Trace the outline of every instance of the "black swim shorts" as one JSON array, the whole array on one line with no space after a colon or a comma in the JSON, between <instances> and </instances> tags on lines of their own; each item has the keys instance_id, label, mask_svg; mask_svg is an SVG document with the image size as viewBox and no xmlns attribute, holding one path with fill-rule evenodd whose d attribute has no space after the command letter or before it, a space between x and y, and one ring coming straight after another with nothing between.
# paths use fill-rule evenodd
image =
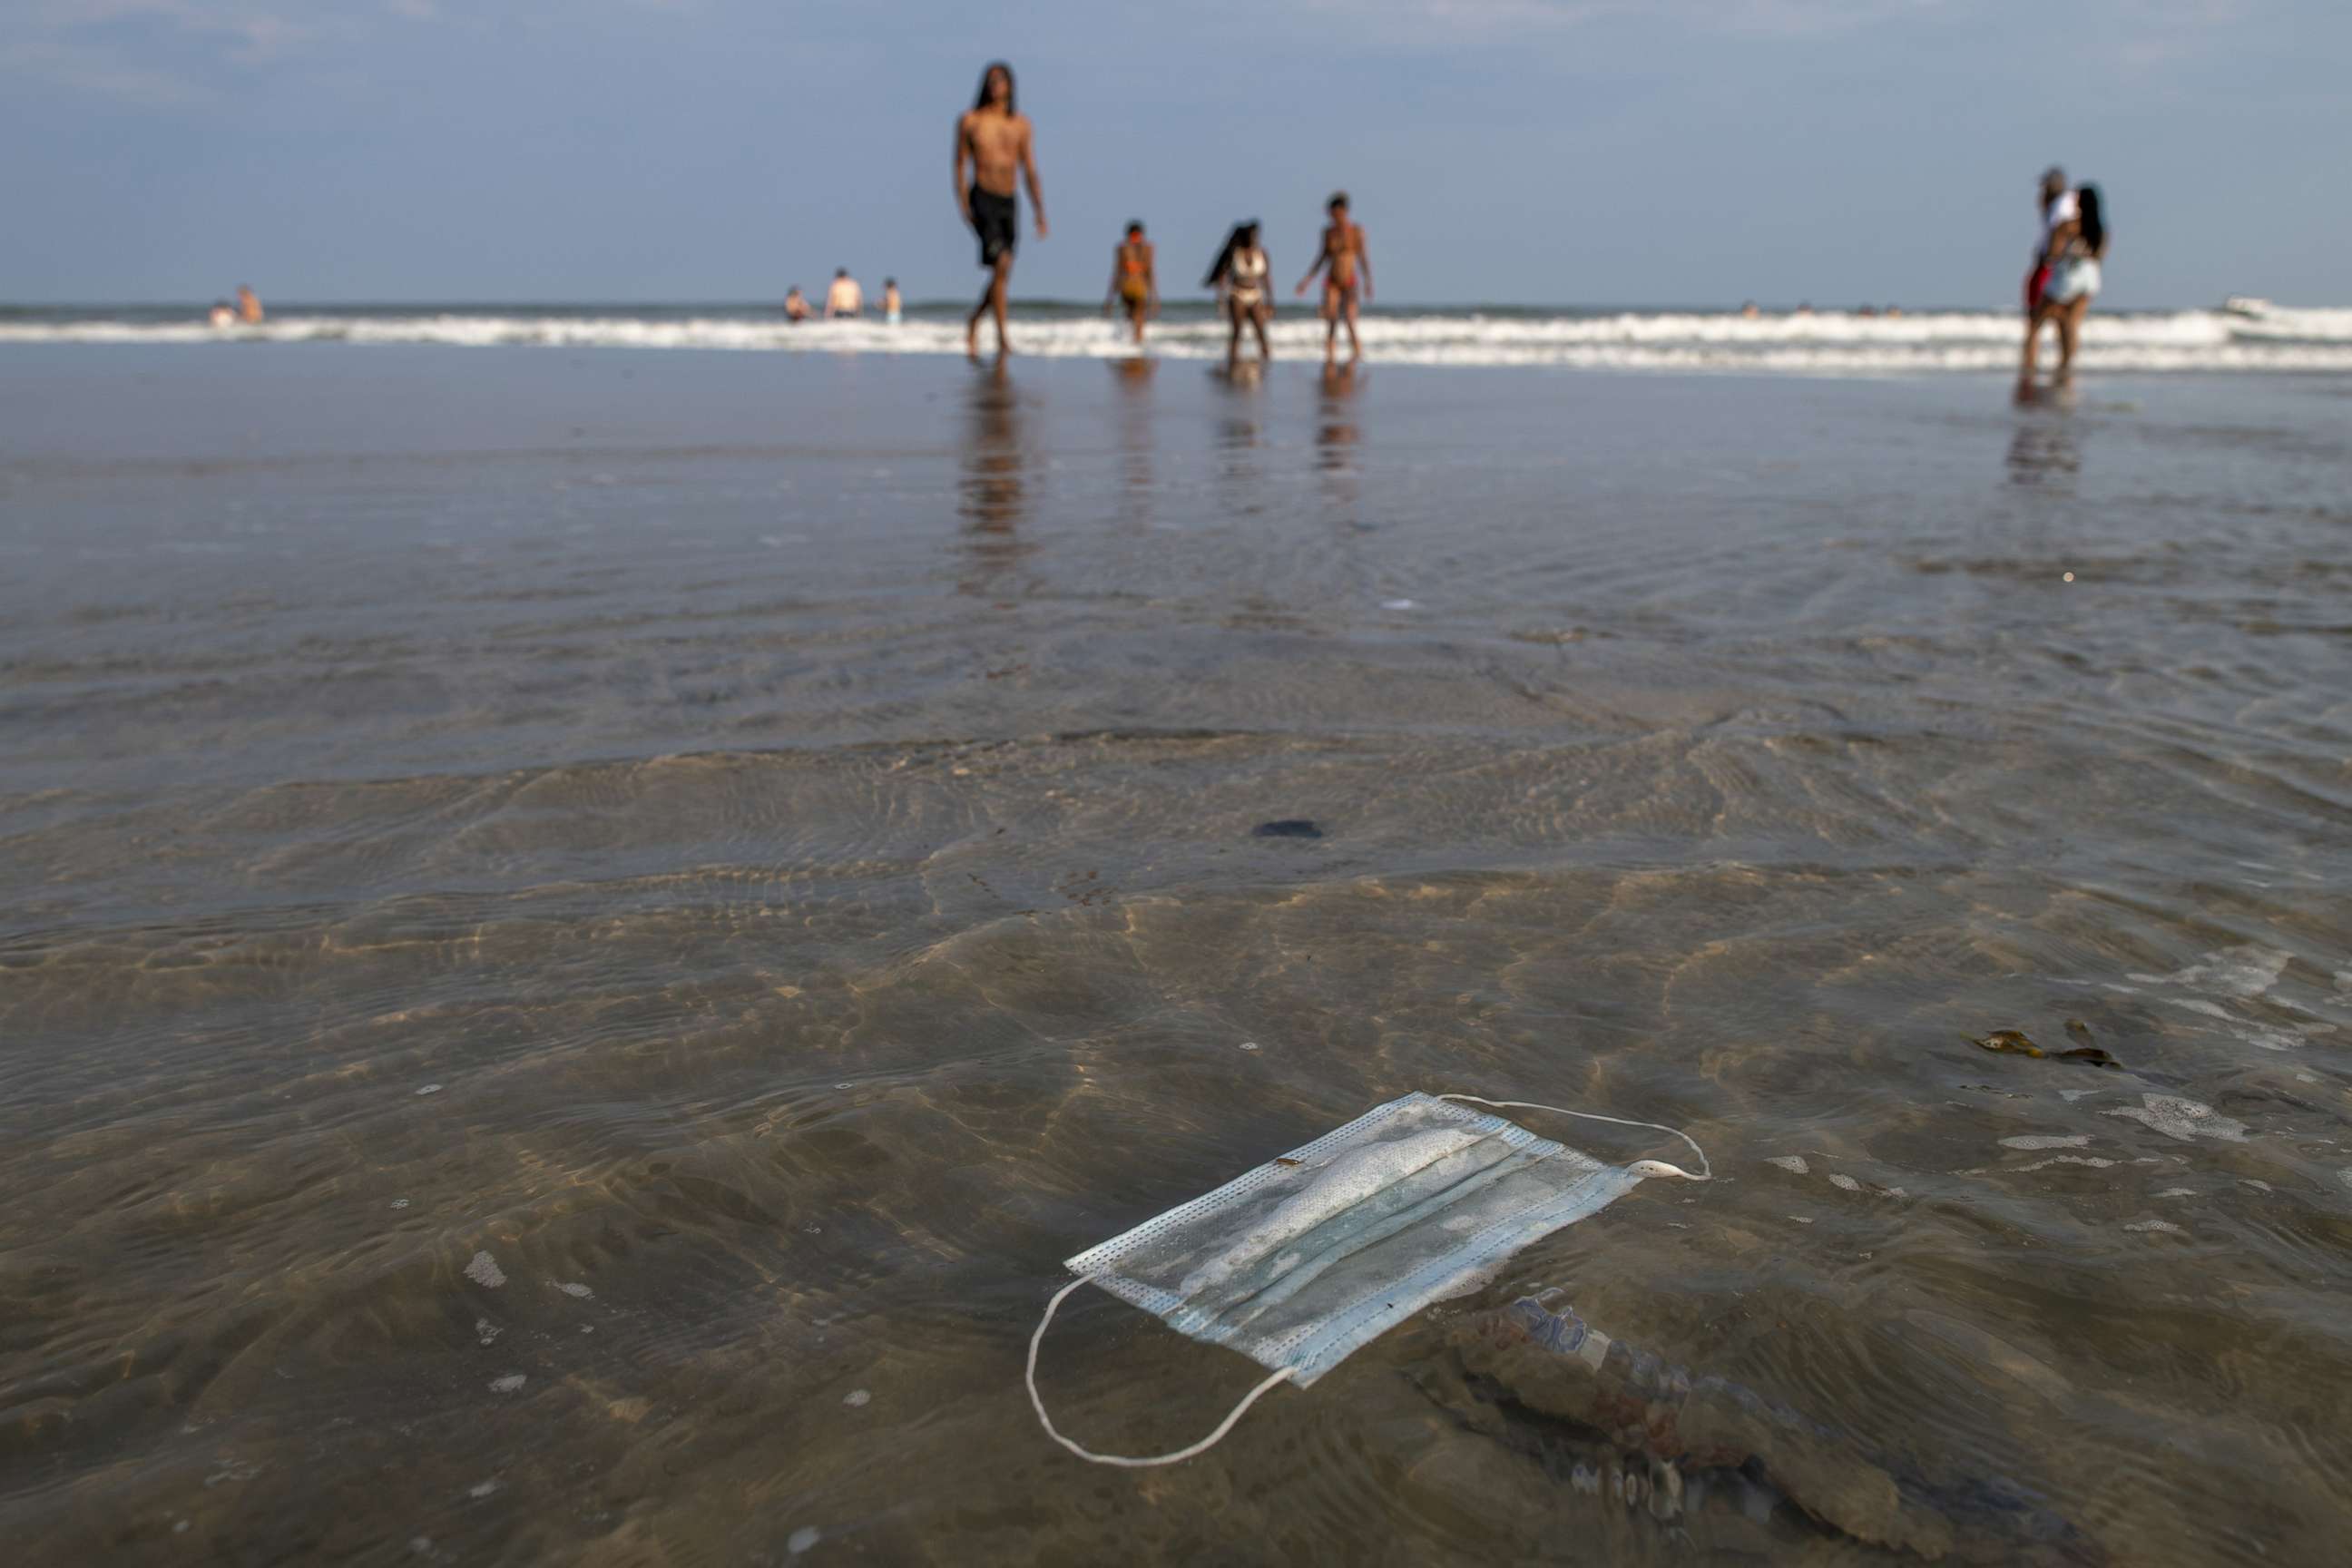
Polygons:
<instances>
[{"instance_id":1,"label":"black swim shorts","mask_svg":"<svg viewBox=\"0 0 2352 1568\"><path fill-rule=\"evenodd\" d=\"M974 186L969 195L972 223L979 239L981 268L992 268L1000 255L1010 254L1016 250L1017 206L1013 195L999 195Z\"/></svg>"}]
</instances>

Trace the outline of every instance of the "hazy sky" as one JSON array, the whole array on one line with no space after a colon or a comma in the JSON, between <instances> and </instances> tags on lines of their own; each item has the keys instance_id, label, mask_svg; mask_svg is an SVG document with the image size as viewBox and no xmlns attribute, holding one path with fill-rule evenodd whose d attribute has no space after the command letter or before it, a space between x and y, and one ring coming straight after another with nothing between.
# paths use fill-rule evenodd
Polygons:
<instances>
[{"instance_id":1,"label":"hazy sky","mask_svg":"<svg viewBox=\"0 0 2352 1568\"><path fill-rule=\"evenodd\" d=\"M2352 4L2326 0L1228 0L1144 6L1103 0L0 0L0 300L208 300L246 279L273 300L761 300L848 265L872 284L894 271L915 298L976 292L981 279L950 200L950 130L988 57L1011 58L1037 131L1053 238L1024 241L1015 293L1099 297L1120 222L1148 218L1171 294L1198 280L1230 221L1262 215L1284 284L1304 268L1326 193L1353 191L1384 300L1412 301L2003 304L2013 300L2031 232L2032 180L2053 159L2103 187L2116 236L2106 303L2201 305L2241 291L2301 303L2352 303L2352 208L2342 167L2352 141Z\"/></svg>"}]
</instances>

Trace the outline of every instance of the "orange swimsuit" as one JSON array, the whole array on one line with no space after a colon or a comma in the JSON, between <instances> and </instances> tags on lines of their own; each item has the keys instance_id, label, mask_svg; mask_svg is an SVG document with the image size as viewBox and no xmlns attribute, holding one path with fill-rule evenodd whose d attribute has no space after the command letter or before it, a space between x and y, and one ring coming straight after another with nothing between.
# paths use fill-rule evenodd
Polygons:
<instances>
[{"instance_id":1,"label":"orange swimsuit","mask_svg":"<svg viewBox=\"0 0 2352 1568\"><path fill-rule=\"evenodd\" d=\"M1344 295L1352 296L1357 289L1356 262L1359 231L1351 222L1341 226L1342 232L1331 249L1329 278L1330 284Z\"/></svg>"}]
</instances>

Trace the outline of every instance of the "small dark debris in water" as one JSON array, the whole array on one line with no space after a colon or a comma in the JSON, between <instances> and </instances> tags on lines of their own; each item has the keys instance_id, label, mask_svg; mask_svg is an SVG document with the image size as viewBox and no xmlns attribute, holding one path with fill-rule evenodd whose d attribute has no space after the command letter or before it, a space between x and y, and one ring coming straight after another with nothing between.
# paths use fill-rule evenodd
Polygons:
<instances>
[{"instance_id":1,"label":"small dark debris in water","mask_svg":"<svg viewBox=\"0 0 2352 1568\"><path fill-rule=\"evenodd\" d=\"M1286 1156L1276 1157L1274 1163L1279 1166L1287 1167L1297 1167L1304 1163L1300 1160Z\"/></svg>"},{"instance_id":2,"label":"small dark debris in water","mask_svg":"<svg viewBox=\"0 0 2352 1568\"><path fill-rule=\"evenodd\" d=\"M1316 823L1307 819L1281 819L1262 823L1253 829L1253 837L1260 837L1299 838L1321 838L1324 835Z\"/></svg>"},{"instance_id":3,"label":"small dark debris in water","mask_svg":"<svg viewBox=\"0 0 2352 1568\"><path fill-rule=\"evenodd\" d=\"M1982 1037L1970 1037L1970 1043L1990 1051L2004 1054L2019 1054L2038 1058L2045 1056L2045 1052L2021 1032L2014 1030L1997 1030Z\"/></svg>"},{"instance_id":4,"label":"small dark debris in water","mask_svg":"<svg viewBox=\"0 0 2352 1568\"><path fill-rule=\"evenodd\" d=\"M2046 1052L2021 1031L1999 1029L1982 1037L1970 1037L1970 1043L1987 1050L2000 1054L2016 1054L2036 1058L2053 1058L2056 1059L2072 1060L2104 1068L2120 1069L2122 1064L2101 1047L2085 1045L2053 1053ZM2069 1020L2066 1026L2074 1037L2087 1039L2090 1030L2078 1020Z\"/></svg>"}]
</instances>

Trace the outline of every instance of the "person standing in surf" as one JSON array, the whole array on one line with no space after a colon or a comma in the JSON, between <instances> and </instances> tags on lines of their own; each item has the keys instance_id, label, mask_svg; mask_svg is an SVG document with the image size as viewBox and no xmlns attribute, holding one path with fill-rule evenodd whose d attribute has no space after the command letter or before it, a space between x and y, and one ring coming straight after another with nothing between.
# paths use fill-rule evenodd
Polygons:
<instances>
[{"instance_id":1,"label":"person standing in surf","mask_svg":"<svg viewBox=\"0 0 2352 1568\"><path fill-rule=\"evenodd\" d=\"M1025 181L1033 208L1036 236L1042 240L1049 236L1029 120L1017 111L1013 70L1001 60L985 68L974 107L959 119L955 134L953 184L961 215L978 237L980 266L991 273L989 285L967 321L967 353L977 359L979 326L983 314L994 317L1000 354L1011 351L1005 335L1006 295L1017 241L1016 177ZM967 184L966 162L972 171Z\"/></svg>"},{"instance_id":2,"label":"person standing in surf","mask_svg":"<svg viewBox=\"0 0 2352 1568\"><path fill-rule=\"evenodd\" d=\"M1298 284L1295 292L1303 298L1318 272L1325 272L1322 314L1327 325L1326 364L1333 362L1339 328L1344 321L1349 340L1351 361L1361 358L1358 325L1359 302L1372 298L1372 278L1362 228L1350 220L1349 197L1344 191L1333 194L1328 205L1330 220L1322 236L1322 248L1307 276Z\"/></svg>"},{"instance_id":3,"label":"person standing in surf","mask_svg":"<svg viewBox=\"0 0 2352 1568\"><path fill-rule=\"evenodd\" d=\"M829 319L854 319L861 315L863 308L862 290L845 267L837 269L833 281L828 289L824 314Z\"/></svg>"},{"instance_id":4,"label":"person standing in surf","mask_svg":"<svg viewBox=\"0 0 2352 1568\"><path fill-rule=\"evenodd\" d=\"M1122 243L1115 248L1112 269L1105 303L1105 313L1109 315L1115 301L1124 306L1129 321L1134 342L1139 349L1144 340L1144 324L1148 315L1156 315L1159 307L1154 247L1146 240L1144 224L1139 218L1128 224Z\"/></svg>"},{"instance_id":5,"label":"person standing in surf","mask_svg":"<svg viewBox=\"0 0 2352 1568\"><path fill-rule=\"evenodd\" d=\"M1259 242L1259 226L1255 219L1235 226L1202 285L1220 292L1230 326L1226 368L1229 374L1237 371L1243 333L1245 327L1255 330L1262 363L1270 363L1271 353L1265 327L1272 309L1267 295L1271 262Z\"/></svg>"},{"instance_id":6,"label":"person standing in surf","mask_svg":"<svg viewBox=\"0 0 2352 1568\"><path fill-rule=\"evenodd\" d=\"M2098 187L2086 183L2075 190L2076 213L2072 234L2064 236L2051 259L2052 273L2044 290L2044 304L2058 330L2061 358L2055 379L2060 387L2071 384L2072 370L2084 320L2102 283L2102 265L2109 242Z\"/></svg>"},{"instance_id":7,"label":"person standing in surf","mask_svg":"<svg viewBox=\"0 0 2352 1568\"><path fill-rule=\"evenodd\" d=\"M2027 289L2028 316L2018 391L2021 402L2034 395L2039 335L2044 323L2057 327L2061 358L2055 380L2059 386L2069 385L2082 323L2101 284L2101 266L2108 243L2099 192L2094 184L2070 190L2061 172L2054 167L2045 174L2041 189L2043 215L2042 233Z\"/></svg>"},{"instance_id":8,"label":"person standing in surf","mask_svg":"<svg viewBox=\"0 0 2352 1568\"><path fill-rule=\"evenodd\" d=\"M2051 258L2058 229L2076 218L2076 197L2068 186L2063 170L2054 165L2044 172L2038 185L2037 208L2040 215L2039 230L2025 285L2025 308L2029 320L2040 310L2051 270Z\"/></svg>"}]
</instances>

